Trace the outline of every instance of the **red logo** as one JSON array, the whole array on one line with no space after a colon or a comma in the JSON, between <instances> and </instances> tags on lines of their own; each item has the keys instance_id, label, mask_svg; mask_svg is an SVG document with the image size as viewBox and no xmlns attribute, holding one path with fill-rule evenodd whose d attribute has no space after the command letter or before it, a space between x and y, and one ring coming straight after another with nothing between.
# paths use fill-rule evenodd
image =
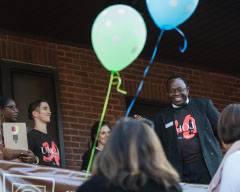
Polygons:
<instances>
[{"instance_id":1,"label":"red logo","mask_svg":"<svg viewBox=\"0 0 240 192\"><path fill-rule=\"evenodd\" d=\"M188 139L193 138L198 132L197 133L197 129L196 125L195 120L191 115L187 115L184 120L182 125L179 125L179 124L178 120L175 120L175 124L177 133L178 136L181 133L183 133L183 138Z\"/></svg>"},{"instance_id":2,"label":"red logo","mask_svg":"<svg viewBox=\"0 0 240 192\"><path fill-rule=\"evenodd\" d=\"M46 154L47 153L52 155L48 157L47 156L43 156L43 161L47 162L51 162L54 159L57 165L60 166L60 155L59 150L57 146L54 142L51 142L51 145L53 146L49 147L49 144L46 142L45 142L41 145L43 146L42 149L43 147L42 151L43 154ZM44 148L45 150L44 152L43 150Z\"/></svg>"}]
</instances>

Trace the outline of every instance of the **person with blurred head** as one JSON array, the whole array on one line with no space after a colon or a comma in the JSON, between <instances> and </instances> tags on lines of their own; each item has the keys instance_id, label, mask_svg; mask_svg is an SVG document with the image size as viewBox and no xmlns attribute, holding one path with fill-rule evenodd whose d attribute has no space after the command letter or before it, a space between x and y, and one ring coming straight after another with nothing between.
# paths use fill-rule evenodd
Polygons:
<instances>
[{"instance_id":1,"label":"person with blurred head","mask_svg":"<svg viewBox=\"0 0 240 192\"><path fill-rule=\"evenodd\" d=\"M132 118L123 118L118 121L113 129L105 146L101 153L95 158L93 165L93 175L91 179L79 187L77 191L80 192L93 192L97 191L114 192L135 192L133 191L141 192L145 192L149 191L154 192L170 192L181 191L179 184L179 176L175 169L170 164L167 160L158 137L148 124Z\"/></svg>"},{"instance_id":2,"label":"person with blurred head","mask_svg":"<svg viewBox=\"0 0 240 192\"><path fill-rule=\"evenodd\" d=\"M23 162L30 163L35 163L37 160L32 151L28 150L27 151L23 150L17 150L9 149L4 147L4 139L2 133L3 132L2 123L15 122L16 122L19 114L19 110L17 109L15 101L7 97L0 97L0 132L1 132L0 136L2 137L3 143L3 159L5 160L9 160L18 159Z\"/></svg>"},{"instance_id":3,"label":"person with blurred head","mask_svg":"<svg viewBox=\"0 0 240 192\"><path fill-rule=\"evenodd\" d=\"M43 99L39 99L29 104L28 112L29 116L29 119L34 121L34 129L29 132L27 136L28 136L28 143L29 149L31 149L35 155L38 159L38 160L37 164L42 165L57 167L60 167L60 153L56 140L47 133L47 126L50 121L51 115L51 111L49 105L47 101Z\"/></svg>"},{"instance_id":4,"label":"person with blurred head","mask_svg":"<svg viewBox=\"0 0 240 192\"><path fill-rule=\"evenodd\" d=\"M224 108L220 116L218 123L218 134L223 146L227 151L216 173L209 186L209 191L216 192L220 191L221 192L236 192L240 190L240 179L239 181L240 173L240 168L239 164L240 160L240 104L231 104Z\"/></svg>"},{"instance_id":5,"label":"person with blurred head","mask_svg":"<svg viewBox=\"0 0 240 192\"><path fill-rule=\"evenodd\" d=\"M104 147L105 143L106 143L110 133L111 129L111 128L108 122L103 121L101 126L97 142L96 147L95 149L93 158L95 158L96 154L98 154ZM83 159L81 170L87 171L88 166L92 151L92 148L85 152ZM93 146L97 133L98 127L100 122L98 121L92 126L91 131L91 138L92 144Z\"/></svg>"}]
</instances>

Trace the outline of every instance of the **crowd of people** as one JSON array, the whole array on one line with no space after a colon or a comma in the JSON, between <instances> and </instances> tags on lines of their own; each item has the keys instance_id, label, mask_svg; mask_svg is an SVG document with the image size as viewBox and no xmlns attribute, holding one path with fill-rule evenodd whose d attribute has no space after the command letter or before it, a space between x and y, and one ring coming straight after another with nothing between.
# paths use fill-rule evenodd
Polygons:
<instances>
[{"instance_id":1,"label":"crowd of people","mask_svg":"<svg viewBox=\"0 0 240 192\"><path fill-rule=\"evenodd\" d=\"M209 191L217 192L232 191L232 192L239 191L240 187L238 180L240 173L240 169L238 165L240 158L240 104L234 104L228 105L220 114L210 99L200 98L190 98L189 95L190 90L187 83L184 78L178 75L172 75L166 82L166 89L170 102L169 106L161 109L157 114L154 122L137 115L133 118L122 118L117 121L112 130L108 122L102 122L97 139L96 137L100 121L98 121L92 126L91 133L92 145L97 140L96 147L90 146L83 156L82 170L87 171L92 151L94 151L93 162L91 169L92 177L77 189L78 192L105 191L113 192L136 191L182 191L179 182L203 184L209 184ZM34 121L34 129L28 133L28 139L29 149L28 151L3 148L3 152L4 158L9 160L17 158L24 162L60 167L60 154L55 140L47 134L47 125L50 121L51 112L47 100L38 100L33 102L29 106L29 118ZM17 122L17 117L19 112L14 101L11 99L2 97L0 100L0 108L1 122ZM223 158L220 145L228 151Z\"/></svg>"},{"instance_id":2,"label":"crowd of people","mask_svg":"<svg viewBox=\"0 0 240 192\"><path fill-rule=\"evenodd\" d=\"M135 119L128 118L120 119L114 127L104 148L97 156L94 161L92 171L94 176L87 182L78 188L78 192L93 191L100 189L104 191L182 191L177 182L182 182L200 184L209 184L209 191L220 192L230 191L234 192L240 189L238 178L240 171L238 167L238 162L240 159L240 104L235 104L229 105L222 111L221 115L210 99L200 98L189 98L189 88L184 78L178 75L174 75L169 77L166 83L167 94L171 102L169 106L160 110L155 119L154 125L147 124L140 121L145 119L139 115L135 115ZM220 146L228 150L223 159ZM233 174L234 178L229 176Z\"/></svg>"}]
</instances>

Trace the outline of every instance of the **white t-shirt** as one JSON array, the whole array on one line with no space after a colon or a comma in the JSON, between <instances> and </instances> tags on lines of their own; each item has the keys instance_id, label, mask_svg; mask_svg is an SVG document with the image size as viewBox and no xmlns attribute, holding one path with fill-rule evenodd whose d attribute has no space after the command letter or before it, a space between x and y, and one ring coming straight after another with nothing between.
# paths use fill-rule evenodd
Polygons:
<instances>
[{"instance_id":1,"label":"white t-shirt","mask_svg":"<svg viewBox=\"0 0 240 192\"><path fill-rule=\"evenodd\" d=\"M224 164L223 167L222 176L220 186L220 191L218 192L240 192L240 149L232 154L226 159Z\"/></svg>"}]
</instances>

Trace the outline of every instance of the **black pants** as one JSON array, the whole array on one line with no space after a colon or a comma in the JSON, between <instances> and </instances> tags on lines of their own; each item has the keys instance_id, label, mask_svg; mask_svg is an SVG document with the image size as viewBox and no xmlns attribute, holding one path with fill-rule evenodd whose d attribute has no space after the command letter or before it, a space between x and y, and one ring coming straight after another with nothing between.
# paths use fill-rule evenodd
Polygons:
<instances>
[{"instance_id":1,"label":"black pants","mask_svg":"<svg viewBox=\"0 0 240 192\"><path fill-rule=\"evenodd\" d=\"M204 161L205 160L200 160L183 166L183 174L182 181L188 183L194 183L205 184L209 184L211 180L211 177L208 170L206 165Z\"/></svg>"}]
</instances>

